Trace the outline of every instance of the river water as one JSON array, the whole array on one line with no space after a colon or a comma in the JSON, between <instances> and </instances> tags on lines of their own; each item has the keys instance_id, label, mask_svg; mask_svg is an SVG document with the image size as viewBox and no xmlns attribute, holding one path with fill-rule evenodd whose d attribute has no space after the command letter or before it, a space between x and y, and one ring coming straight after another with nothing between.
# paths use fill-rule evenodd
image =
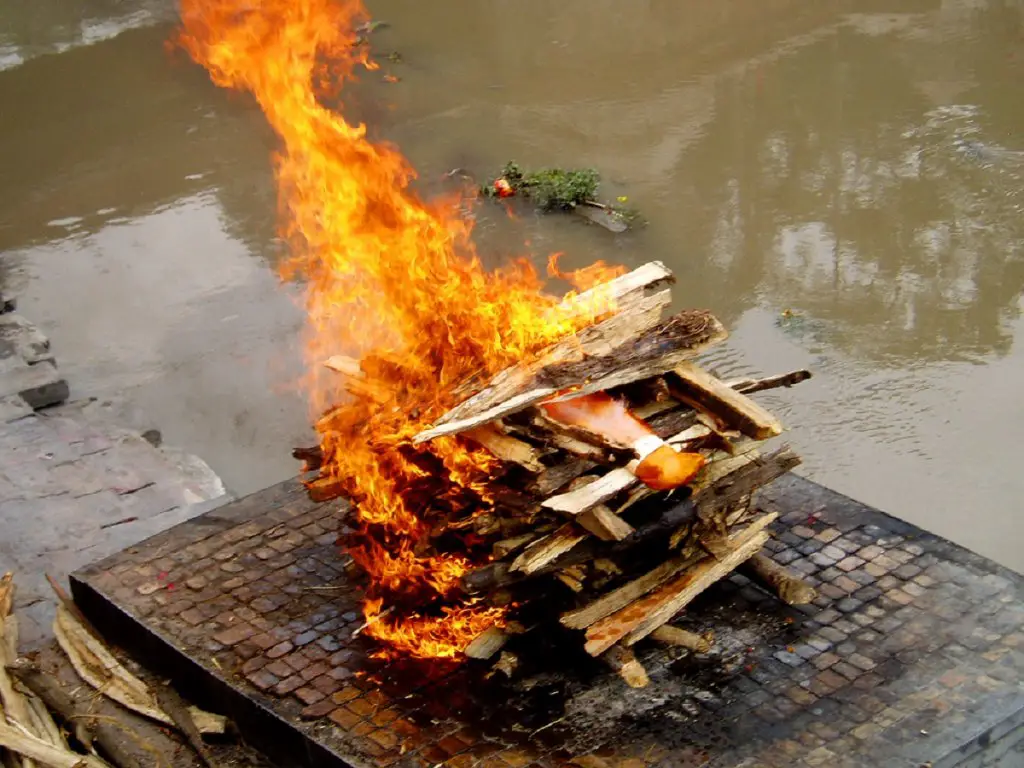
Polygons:
<instances>
[{"instance_id":1,"label":"river water","mask_svg":"<svg viewBox=\"0 0 1024 768\"><path fill-rule=\"evenodd\" d=\"M766 399L791 428L788 438L804 457L803 474L1024 571L1022 436L1024 429L1024 129L1024 2L1009 0L614 2L607 0L447 0L443 5L377 0L370 9L390 26L373 33L382 66L345 95L348 109L410 156L428 190L456 165L482 178L513 158L525 166L591 166L601 171L605 198L623 196L649 220L647 226L619 236L568 217L522 214L513 222L494 207L477 210L479 239L495 259L510 253L564 251L569 266L602 258L631 266L661 258L678 274L677 304L710 308L732 329L731 339L708 359L725 376L812 368L814 380ZM308 413L294 388L302 314L270 269L280 250L273 224L275 194L268 161L275 140L248 99L214 88L200 69L164 50L174 7L158 0L14 0L0 9L0 279L18 289L22 311L46 329L77 396L124 396L148 412L169 441L205 457L236 493L252 491L295 473L289 447L309 441Z\"/></svg>"}]
</instances>

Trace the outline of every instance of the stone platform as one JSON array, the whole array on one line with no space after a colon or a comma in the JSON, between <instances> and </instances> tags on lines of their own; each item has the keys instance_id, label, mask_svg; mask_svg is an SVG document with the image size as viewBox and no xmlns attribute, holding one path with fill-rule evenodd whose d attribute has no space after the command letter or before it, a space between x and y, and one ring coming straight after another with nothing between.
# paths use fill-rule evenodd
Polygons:
<instances>
[{"instance_id":1,"label":"stone platform","mask_svg":"<svg viewBox=\"0 0 1024 768\"><path fill-rule=\"evenodd\" d=\"M675 623L699 631L714 630L718 641L709 655L638 645L652 684L633 691L591 659L558 649L559 638L545 638L513 682L484 678L486 668L468 664L452 668L374 662L371 641L351 634L360 624L358 576L335 545L338 506L311 504L296 482L285 483L208 512L79 572L71 578L76 600L106 635L172 678L202 705L230 715L248 739L282 766L578 766L582 768L864 766L892 768L1019 765L1024 705L1024 579L964 549L791 474L764 491L758 504L781 513L772 557L804 573L821 592L814 605L790 609L737 576L710 589Z\"/></svg>"},{"instance_id":2,"label":"stone platform","mask_svg":"<svg viewBox=\"0 0 1024 768\"><path fill-rule=\"evenodd\" d=\"M68 402L70 387L57 368L49 340L36 326L14 311L15 303L11 296L0 294L0 573L15 571L18 585L15 607L20 619L23 649L36 648L50 637L53 612L52 592L44 576L45 571L60 579L81 566L144 539L226 500L224 487L212 470L198 458L159 444L159 433L153 429L132 429L122 426L120 403L90 399Z\"/></svg>"}]
</instances>

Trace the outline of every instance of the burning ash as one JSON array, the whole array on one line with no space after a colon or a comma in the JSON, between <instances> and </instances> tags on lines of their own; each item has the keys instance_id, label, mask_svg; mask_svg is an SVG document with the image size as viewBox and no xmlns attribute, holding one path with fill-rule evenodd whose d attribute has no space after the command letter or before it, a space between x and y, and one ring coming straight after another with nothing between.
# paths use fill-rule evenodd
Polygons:
<instances>
[{"instance_id":1,"label":"burning ash","mask_svg":"<svg viewBox=\"0 0 1024 768\"><path fill-rule=\"evenodd\" d=\"M486 378L615 310L607 296L570 313L542 289L542 279L525 259L493 272L484 269L474 250L469 223L458 215L458 200L424 201L411 189L415 173L396 148L368 140L365 125L353 125L324 103L361 68L375 69L357 30L368 18L359 0L182 0L179 42L220 86L248 91L254 97L281 141L274 162L279 193L281 227L291 252L282 276L306 283L308 384L324 457L322 472L333 478L354 503L356 528L345 544L369 577L365 632L390 647L388 653L427 658L457 658L472 638L504 618L507 608L462 601L455 607L445 601L467 570L489 558L468 533L444 551L424 545L435 523L454 510L490 506L487 482L497 463L489 453L452 436L414 447L412 437L461 399L456 387L471 375ZM323 360L340 353L359 358L367 397L350 398L342 378L323 368ZM580 291L617 274L601 264L567 276ZM382 611L384 603L406 607L389 615Z\"/></svg>"}]
</instances>

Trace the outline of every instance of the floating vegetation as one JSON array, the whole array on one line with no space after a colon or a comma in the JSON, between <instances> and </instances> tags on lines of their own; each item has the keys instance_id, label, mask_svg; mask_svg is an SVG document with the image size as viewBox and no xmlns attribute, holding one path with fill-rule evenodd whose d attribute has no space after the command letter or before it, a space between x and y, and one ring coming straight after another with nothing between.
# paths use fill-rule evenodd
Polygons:
<instances>
[{"instance_id":1,"label":"floating vegetation","mask_svg":"<svg viewBox=\"0 0 1024 768\"><path fill-rule=\"evenodd\" d=\"M529 199L540 210L546 212L573 212L614 232L620 232L643 222L639 212L621 205L627 200L621 196L616 204L603 204L596 199L600 180L599 172L591 168L570 170L559 168L546 168L534 171L523 171L517 163L509 161L493 181L483 186L481 192L486 196L496 198L507 198L517 196Z\"/></svg>"}]
</instances>

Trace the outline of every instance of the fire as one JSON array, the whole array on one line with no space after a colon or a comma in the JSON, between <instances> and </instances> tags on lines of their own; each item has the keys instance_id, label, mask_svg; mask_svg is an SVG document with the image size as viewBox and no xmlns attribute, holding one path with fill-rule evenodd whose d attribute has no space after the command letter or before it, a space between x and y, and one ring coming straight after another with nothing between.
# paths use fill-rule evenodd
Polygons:
<instances>
[{"instance_id":1,"label":"fire","mask_svg":"<svg viewBox=\"0 0 1024 768\"><path fill-rule=\"evenodd\" d=\"M456 438L442 438L414 449L410 438L458 401L455 386L472 374L488 376L593 322L613 309L605 299L571 312L542 290L543 279L524 258L492 272L483 267L473 247L470 224L459 215L459 199L422 200L411 186L416 174L396 148L367 138L366 126L349 124L335 108L341 84L353 78L359 67L374 69L358 30L368 16L358 0L181 0L182 27L177 40L219 85L251 92L281 142L274 159L282 230L292 253L281 272L306 284L308 389L328 473L342 484L353 503L355 529L347 538L348 550L369 575L365 632L390 646L393 652L421 657L456 658L475 635L503 619L505 610L459 601L457 608L443 602L457 591L459 577L488 557L466 545L441 555L423 556L421 545L447 511L488 505L484 483L494 468L494 458ZM323 360L338 352L356 356L379 397L351 399L340 376L323 368ZM616 274L601 263L578 273L561 274L553 260L550 272L574 281L581 290ZM398 603L406 608L384 616L382 606Z\"/></svg>"}]
</instances>

